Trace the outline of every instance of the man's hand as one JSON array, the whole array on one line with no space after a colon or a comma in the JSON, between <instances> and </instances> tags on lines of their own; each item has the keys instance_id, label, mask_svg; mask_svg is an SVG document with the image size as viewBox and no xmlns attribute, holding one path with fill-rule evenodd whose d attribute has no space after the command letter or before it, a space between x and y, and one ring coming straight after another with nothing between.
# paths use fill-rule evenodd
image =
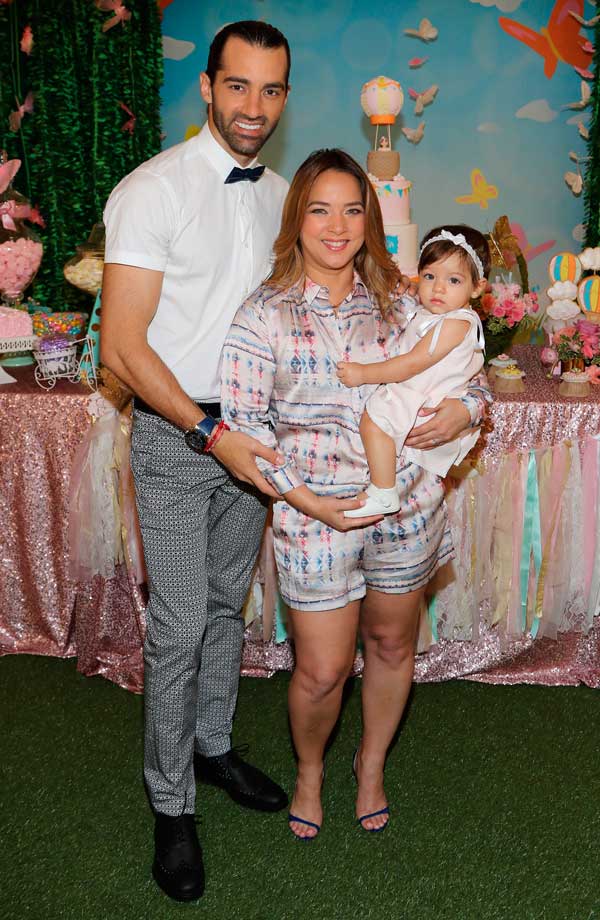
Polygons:
<instances>
[{"instance_id":1,"label":"man's hand","mask_svg":"<svg viewBox=\"0 0 600 920\"><path fill-rule=\"evenodd\" d=\"M337 375L339 380L347 387L358 387L364 383L364 366L356 362L348 362L342 361L337 363Z\"/></svg>"},{"instance_id":2,"label":"man's hand","mask_svg":"<svg viewBox=\"0 0 600 920\"><path fill-rule=\"evenodd\" d=\"M260 472L256 464L256 457L259 456L275 466L282 465L283 459L275 450L266 447L257 440L241 432L225 431L211 452L229 471L236 478L242 481L253 485L268 496L275 498L280 498L280 494L270 485Z\"/></svg>"},{"instance_id":3,"label":"man's hand","mask_svg":"<svg viewBox=\"0 0 600 920\"><path fill-rule=\"evenodd\" d=\"M323 496L314 496L314 501L311 501L311 509L305 513L338 531L344 532L350 530L375 524L383 519L383 515L377 515L360 518L344 518L344 511L358 508L364 506L365 500L357 497L345 499Z\"/></svg>"},{"instance_id":4,"label":"man's hand","mask_svg":"<svg viewBox=\"0 0 600 920\"><path fill-rule=\"evenodd\" d=\"M423 407L419 412L419 416L432 416L429 421L414 427L406 440L406 446L426 450L452 440L469 427L471 420L468 410L459 399L447 398L441 402L437 408Z\"/></svg>"}]
</instances>

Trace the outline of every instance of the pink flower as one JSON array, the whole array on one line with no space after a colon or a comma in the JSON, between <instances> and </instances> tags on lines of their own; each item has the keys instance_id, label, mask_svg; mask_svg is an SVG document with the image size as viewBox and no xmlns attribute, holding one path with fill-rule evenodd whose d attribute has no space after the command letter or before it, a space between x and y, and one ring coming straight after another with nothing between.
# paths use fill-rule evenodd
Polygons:
<instances>
[{"instance_id":1,"label":"pink flower","mask_svg":"<svg viewBox=\"0 0 600 920\"><path fill-rule=\"evenodd\" d=\"M575 323L575 326L582 335L588 335L591 337L600 338L600 326L594 322L582 319Z\"/></svg>"},{"instance_id":2,"label":"pink flower","mask_svg":"<svg viewBox=\"0 0 600 920\"><path fill-rule=\"evenodd\" d=\"M519 303L515 303L510 311L510 315L513 320L513 322L518 323L523 319L524 313L524 309L523 305Z\"/></svg>"},{"instance_id":3,"label":"pink flower","mask_svg":"<svg viewBox=\"0 0 600 920\"><path fill-rule=\"evenodd\" d=\"M493 308L492 306L491 312L493 316L499 318L503 318L505 314L502 304L494 303Z\"/></svg>"},{"instance_id":4,"label":"pink flower","mask_svg":"<svg viewBox=\"0 0 600 920\"><path fill-rule=\"evenodd\" d=\"M595 365L591 365L586 369L586 373L590 382L595 385L600 385L600 366Z\"/></svg>"},{"instance_id":5,"label":"pink flower","mask_svg":"<svg viewBox=\"0 0 600 920\"><path fill-rule=\"evenodd\" d=\"M581 352L584 358L591 359L596 355L596 349L591 346L588 342L584 342Z\"/></svg>"},{"instance_id":6,"label":"pink flower","mask_svg":"<svg viewBox=\"0 0 600 920\"><path fill-rule=\"evenodd\" d=\"M526 311L531 314L532 313L537 313L539 309L539 304L537 296L537 293L533 292L524 295L523 299L525 306Z\"/></svg>"}]
</instances>

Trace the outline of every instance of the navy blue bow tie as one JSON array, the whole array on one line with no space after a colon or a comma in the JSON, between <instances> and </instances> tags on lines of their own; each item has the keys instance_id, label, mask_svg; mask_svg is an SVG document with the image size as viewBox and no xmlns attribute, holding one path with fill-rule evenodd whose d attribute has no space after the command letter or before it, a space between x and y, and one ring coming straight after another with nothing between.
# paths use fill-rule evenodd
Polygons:
<instances>
[{"instance_id":1,"label":"navy blue bow tie","mask_svg":"<svg viewBox=\"0 0 600 920\"><path fill-rule=\"evenodd\" d=\"M253 168L244 168L234 167L225 180L225 184L230 184L245 180L255 182L261 177L265 169L264 164Z\"/></svg>"}]
</instances>

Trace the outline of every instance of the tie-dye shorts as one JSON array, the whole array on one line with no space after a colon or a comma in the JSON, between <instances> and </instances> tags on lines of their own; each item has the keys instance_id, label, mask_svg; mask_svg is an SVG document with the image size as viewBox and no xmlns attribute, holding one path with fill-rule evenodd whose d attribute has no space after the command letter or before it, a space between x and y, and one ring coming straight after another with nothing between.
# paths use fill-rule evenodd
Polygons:
<instances>
[{"instance_id":1,"label":"tie-dye shorts","mask_svg":"<svg viewBox=\"0 0 600 920\"><path fill-rule=\"evenodd\" d=\"M398 473L398 483L401 493L401 508L397 514L387 516L376 525L340 532L296 510L283 500L274 504L273 527L275 557L281 594L286 603L294 609L317 612L340 608L364 596L367 588L386 593L407 593L426 585L440 566L453 558L454 554L444 499L444 487L440 478L413 464L408 464Z\"/></svg>"}]
</instances>

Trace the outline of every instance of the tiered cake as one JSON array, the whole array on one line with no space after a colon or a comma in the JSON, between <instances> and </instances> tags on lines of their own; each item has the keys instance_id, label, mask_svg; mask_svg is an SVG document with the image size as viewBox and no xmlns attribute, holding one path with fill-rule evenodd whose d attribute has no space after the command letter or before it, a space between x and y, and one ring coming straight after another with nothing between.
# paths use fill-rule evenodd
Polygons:
<instances>
[{"instance_id":1,"label":"tiered cake","mask_svg":"<svg viewBox=\"0 0 600 920\"><path fill-rule=\"evenodd\" d=\"M402 107L404 97L400 83L385 77L378 77L364 84L361 94L361 106L376 127L374 149L367 154L367 171L378 198L383 218L387 247L402 272L413 277L417 276L418 230L417 225L410 222L410 193L411 183L400 174L400 154L392 149L390 129ZM387 133L379 134L379 126L387 126Z\"/></svg>"}]
</instances>

